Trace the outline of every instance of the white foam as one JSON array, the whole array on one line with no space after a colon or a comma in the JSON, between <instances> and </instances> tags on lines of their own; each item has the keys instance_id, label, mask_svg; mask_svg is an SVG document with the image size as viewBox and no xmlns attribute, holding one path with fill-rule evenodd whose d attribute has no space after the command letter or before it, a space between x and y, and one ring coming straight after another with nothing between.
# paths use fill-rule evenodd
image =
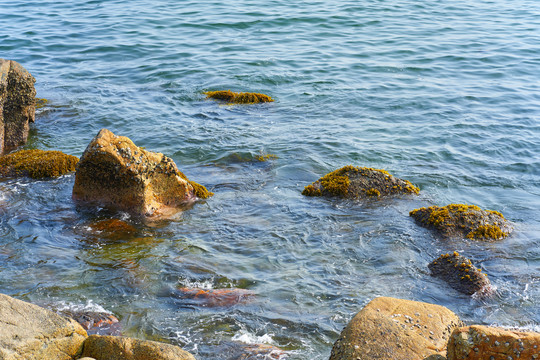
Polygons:
<instances>
[{"instance_id":1,"label":"white foam","mask_svg":"<svg viewBox=\"0 0 540 360\"><path fill-rule=\"evenodd\" d=\"M179 281L179 283L182 287L189 288L194 288L206 290L210 290L214 288L213 285L213 279L206 280L202 281L192 281L188 279L183 279Z\"/></svg>"},{"instance_id":2,"label":"white foam","mask_svg":"<svg viewBox=\"0 0 540 360\"><path fill-rule=\"evenodd\" d=\"M244 329L237 333L233 336L232 340L235 341L241 342L247 344L262 344L273 345L274 343L272 336L274 334L265 334L261 336L258 336L254 334L250 333L246 330L244 330Z\"/></svg>"},{"instance_id":3,"label":"white foam","mask_svg":"<svg viewBox=\"0 0 540 360\"><path fill-rule=\"evenodd\" d=\"M91 300L88 300L86 304L75 304L63 301L58 302L54 307L59 311L63 311L67 310L72 311L85 311L102 313L113 314L104 308L100 305L95 303Z\"/></svg>"}]
</instances>

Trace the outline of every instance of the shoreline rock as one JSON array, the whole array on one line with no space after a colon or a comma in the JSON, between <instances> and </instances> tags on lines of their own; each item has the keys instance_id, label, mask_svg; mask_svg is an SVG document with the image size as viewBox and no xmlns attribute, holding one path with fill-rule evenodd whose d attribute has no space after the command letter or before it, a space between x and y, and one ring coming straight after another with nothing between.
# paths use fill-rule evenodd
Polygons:
<instances>
[{"instance_id":1,"label":"shoreline rock","mask_svg":"<svg viewBox=\"0 0 540 360\"><path fill-rule=\"evenodd\" d=\"M29 150L21 150L0 157L0 177L29 177L35 179L51 178L60 176L74 171L79 160L77 157L65 154L59 151L49 151L34 149Z\"/></svg>"}]
</instances>

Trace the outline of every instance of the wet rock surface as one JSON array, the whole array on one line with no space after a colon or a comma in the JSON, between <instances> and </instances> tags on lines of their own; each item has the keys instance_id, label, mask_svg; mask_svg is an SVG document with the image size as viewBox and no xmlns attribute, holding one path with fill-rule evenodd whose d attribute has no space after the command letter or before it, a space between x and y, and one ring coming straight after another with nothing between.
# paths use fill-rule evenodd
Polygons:
<instances>
[{"instance_id":1,"label":"wet rock surface","mask_svg":"<svg viewBox=\"0 0 540 360\"><path fill-rule=\"evenodd\" d=\"M78 322L87 332L88 335L106 335L121 336L121 329L119 321L113 314L103 312L99 312L79 310L80 311L64 309L56 312L65 317L71 318Z\"/></svg>"},{"instance_id":2,"label":"wet rock surface","mask_svg":"<svg viewBox=\"0 0 540 360\"><path fill-rule=\"evenodd\" d=\"M466 238L478 240L498 240L508 236L512 231L512 227L510 222L506 220L502 214L496 211L488 210L483 210L477 206L473 205L455 204L451 204L443 207L433 206L413 210L409 214L419 225L436 231L445 238Z\"/></svg>"},{"instance_id":3,"label":"wet rock surface","mask_svg":"<svg viewBox=\"0 0 540 360\"><path fill-rule=\"evenodd\" d=\"M65 154L59 151L48 151L34 149L30 150L22 150L0 157L0 176L5 177L28 177L38 179L57 177L74 171L79 159L74 156Z\"/></svg>"},{"instance_id":4,"label":"wet rock surface","mask_svg":"<svg viewBox=\"0 0 540 360\"><path fill-rule=\"evenodd\" d=\"M212 195L205 187L189 180L178 169L172 160L160 153L151 152L136 146L129 138L115 135L106 129L102 129L90 143L83 154L77 167L73 196L74 200L81 202L93 203L129 212L136 215L147 216L166 216L182 209L182 207L199 199L208 197Z\"/></svg>"},{"instance_id":5,"label":"wet rock surface","mask_svg":"<svg viewBox=\"0 0 540 360\"><path fill-rule=\"evenodd\" d=\"M209 91L204 93L208 98L225 101L230 104L252 104L270 102L274 101L270 96L263 94L259 93L247 92L236 93L229 90L219 90L217 91Z\"/></svg>"},{"instance_id":6,"label":"wet rock surface","mask_svg":"<svg viewBox=\"0 0 540 360\"><path fill-rule=\"evenodd\" d=\"M380 297L373 300L368 304L353 318L342 332L332 349L330 360L406 359L423 359L432 355L444 355L448 339L455 328L462 325L457 315L445 307L421 302L384 297Z\"/></svg>"},{"instance_id":7,"label":"wet rock surface","mask_svg":"<svg viewBox=\"0 0 540 360\"><path fill-rule=\"evenodd\" d=\"M0 154L4 153L26 143L28 136L29 126L29 122L34 122L35 118L35 98L36 92L34 87L35 79L28 71L17 62L0 58Z\"/></svg>"},{"instance_id":8,"label":"wet rock surface","mask_svg":"<svg viewBox=\"0 0 540 360\"><path fill-rule=\"evenodd\" d=\"M404 180L394 177L384 170L348 165L332 172L324 176L310 185L306 186L302 193L304 196L321 196L351 198L369 198L385 196L408 194L419 194L419 189L406 180Z\"/></svg>"},{"instance_id":9,"label":"wet rock surface","mask_svg":"<svg viewBox=\"0 0 540 360\"><path fill-rule=\"evenodd\" d=\"M494 360L527 359L540 359L540 333L515 331L492 327L473 325L474 326L462 327L454 330L449 341L447 357L448 360Z\"/></svg>"},{"instance_id":10,"label":"wet rock surface","mask_svg":"<svg viewBox=\"0 0 540 360\"><path fill-rule=\"evenodd\" d=\"M179 287L175 293L175 297L182 300L185 300L187 304L206 307L229 307L241 303L247 302L255 296L254 292L246 289L236 288L214 289L206 289Z\"/></svg>"},{"instance_id":11,"label":"wet rock surface","mask_svg":"<svg viewBox=\"0 0 540 360\"><path fill-rule=\"evenodd\" d=\"M443 280L456 290L465 294L472 295L478 292L478 295L485 296L492 294L493 289L487 275L481 272L481 269L477 268L472 264L471 260L461 255L457 252L443 254L429 264L428 267L432 276L437 277Z\"/></svg>"}]
</instances>

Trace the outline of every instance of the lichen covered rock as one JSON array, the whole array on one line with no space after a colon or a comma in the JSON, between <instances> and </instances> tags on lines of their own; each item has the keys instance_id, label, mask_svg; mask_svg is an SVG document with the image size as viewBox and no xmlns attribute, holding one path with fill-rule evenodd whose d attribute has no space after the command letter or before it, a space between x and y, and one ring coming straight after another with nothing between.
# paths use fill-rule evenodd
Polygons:
<instances>
[{"instance_id":1,"label":"lichen covered rock","mask_svg":"<svg viewBox=\"0 0 540 360\"><path fill-rule=\"evenodd\" d=\"M477 206L473 205L455 204L451 204L443 207L433 206L429 207L425 207L411 211L409 215L414 218L417 223L424 227L436 230L442 236L448 238L458 237L481 240L498 240L508 236L512 230L511 224L506 220L502 214L496 211L488 210L483 210Z\"/></svg>"},{"instance_id":2,"label":"lichen covered rock","mask_svg":"<svg viewBox=\"0 0 540 360\"><path fill-rule=\"evenodd\" d=\"M302 193L304 196L336 196L346 198L362 198L386 196L404 194L419 194L419 189L408 181L397 178L383 170L349 165L332 172L324 176L310 185L306 186Z\"/></svg>"},{"instance_id":3,"label":"lichen covered rock","mask_svg":"<svg viewBox=\"0 0 540 360\"><path fill-rule=\"evenodd\" d=\"M264 94L247 92L238 93L227 90L222 90L218 91L213 91L203 92L209 98L226 101L227 103L236 104L250 104L270 102L275 101L269 96Z\"/></svg>"},{"instance_id":4,"label":"lichen covered rock","mask_svg":"<svg viewBox=\"0 0 540 360\"><path fill-rule=\"evenodd\" d=\"M453 288L460 292L470 295L477 293L482 296L490 295L493 291L491 284L486 274L482 273L481 270L472 265L470 260L456 252L448 254L443 254L428 265L430 271L432 276L440 278L449 284Z\"/></svg>"},{"instance_id":5,"label":"lichen covered rock","mask_svg":"<svg viewBox=\"0 0 540 360\"><path fill-rule=\"evenodd\" d=\"M0 58L0 154L4 153L26 143L29 129L29 122L34 122L35 118L35 98L36 92L34 86L35 80L33 76L17 62Z\"/></svg>"},{"instance_id":6,"label":"lichen covered rock","mask_svg":"<svg viewBox=\"0 0 540 360\"><path fill-rule=\"evenodd\" d=\"M515 331L492 327L473 325L474 326L463 327L455 329L451 336L448 344L447 355L447 360L481 360L540 359L540 333Z\"/></svg>"},{"instance_id":7,"label":"lichen covered rock","mask_svg":"<svg viewBox=\"0 0 540 360\"><path fill-rule=\"evenodd\" d=\"M178 169L172 159L160 153L151 152L136 146L129 138L115 135L107 129L102 129L90 143L83 154L77 167L73 195L74 200L112 207L138 215L149 216L162 216L170 213L198 199L205 199L212 195L205 187L187 179Z\"/></svg>"},{"instance_id":8,"label":"lichen covered rock","mask_svg":"<svg viewBox=\"0 0 540 360\"><path fill-rule=\"evenodd\" d=\"M5 177L22 177L26 176L36 179L56 177L75 171L76 165L79 161L77 157L65 154L59 151L49 151L34 149L30 150L22 150L0 157L0 176Z\"/></svg>"},{"instance_id":9,"label":"lichen covered rock","mask_svg":"<svg viewBox=\"0 0 540 360\"><path fill-rule=\"evenodd\" d=\"M422 359L435 354L444 355L448 339L455 328L461 326L461 322L456 314L444 307L427 303L383 297L379 297L373 300L353 318L342 332L332 349L330 360L361 360L384 359L390 360L397 359Z\"/></svg>"}]
</instances>

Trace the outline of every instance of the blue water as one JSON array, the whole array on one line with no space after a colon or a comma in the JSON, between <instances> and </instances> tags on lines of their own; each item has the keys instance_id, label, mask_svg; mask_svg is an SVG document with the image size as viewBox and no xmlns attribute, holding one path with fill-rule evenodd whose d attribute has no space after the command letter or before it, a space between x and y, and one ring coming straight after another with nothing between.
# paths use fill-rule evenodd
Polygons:
<instances>
[{"instance_id":1,"label":"blue water","mask_svg":"<svg viewBox=\"0 0 540 360\"><path fill-rule=\"evenodd\" d=\"M467 322L517 326L539 330L540 323L540 1L465 0L261 1L36 1L0 0L0 57L18 61L35 76L38 97L50 100L38 113L26 148L54 149L79 156L101 127L131 138L137 145L169 155L189 178L207 186L216 195L170 221L147 225L126 215L75 207L70 198L74 175L48 181L4 179L0 184L0 291L28 301L99 305L120 317L125 335L165 341L185 347L200 359L235 359L233 344L263 342L286 350L290 359L326 359L344 324L372 298L383 295L436 303L452 309ZM416 207L465 202L501 212L516 225L513 236L490 244L459 239L443 241L414 223L407 214ZM382 168L421 187L420 197L389 200L347 201L304 198L301 189L326 173L347 164ZM427 264L443 252L458 250L486 272L498 291L492 299L471 299L428 275ZM178 286L214 288L237 287L252 290L256 296L246 303L215 308L187 304L173 295ZM274 103L249 106L228 106L204 99L203 90L261 91L277 99ZM114 241L88 230L93 221L120 217L137 228L137 233ZM258 163L257 155L276 154L278 159Z\"/></svg>"}]
</instances>

